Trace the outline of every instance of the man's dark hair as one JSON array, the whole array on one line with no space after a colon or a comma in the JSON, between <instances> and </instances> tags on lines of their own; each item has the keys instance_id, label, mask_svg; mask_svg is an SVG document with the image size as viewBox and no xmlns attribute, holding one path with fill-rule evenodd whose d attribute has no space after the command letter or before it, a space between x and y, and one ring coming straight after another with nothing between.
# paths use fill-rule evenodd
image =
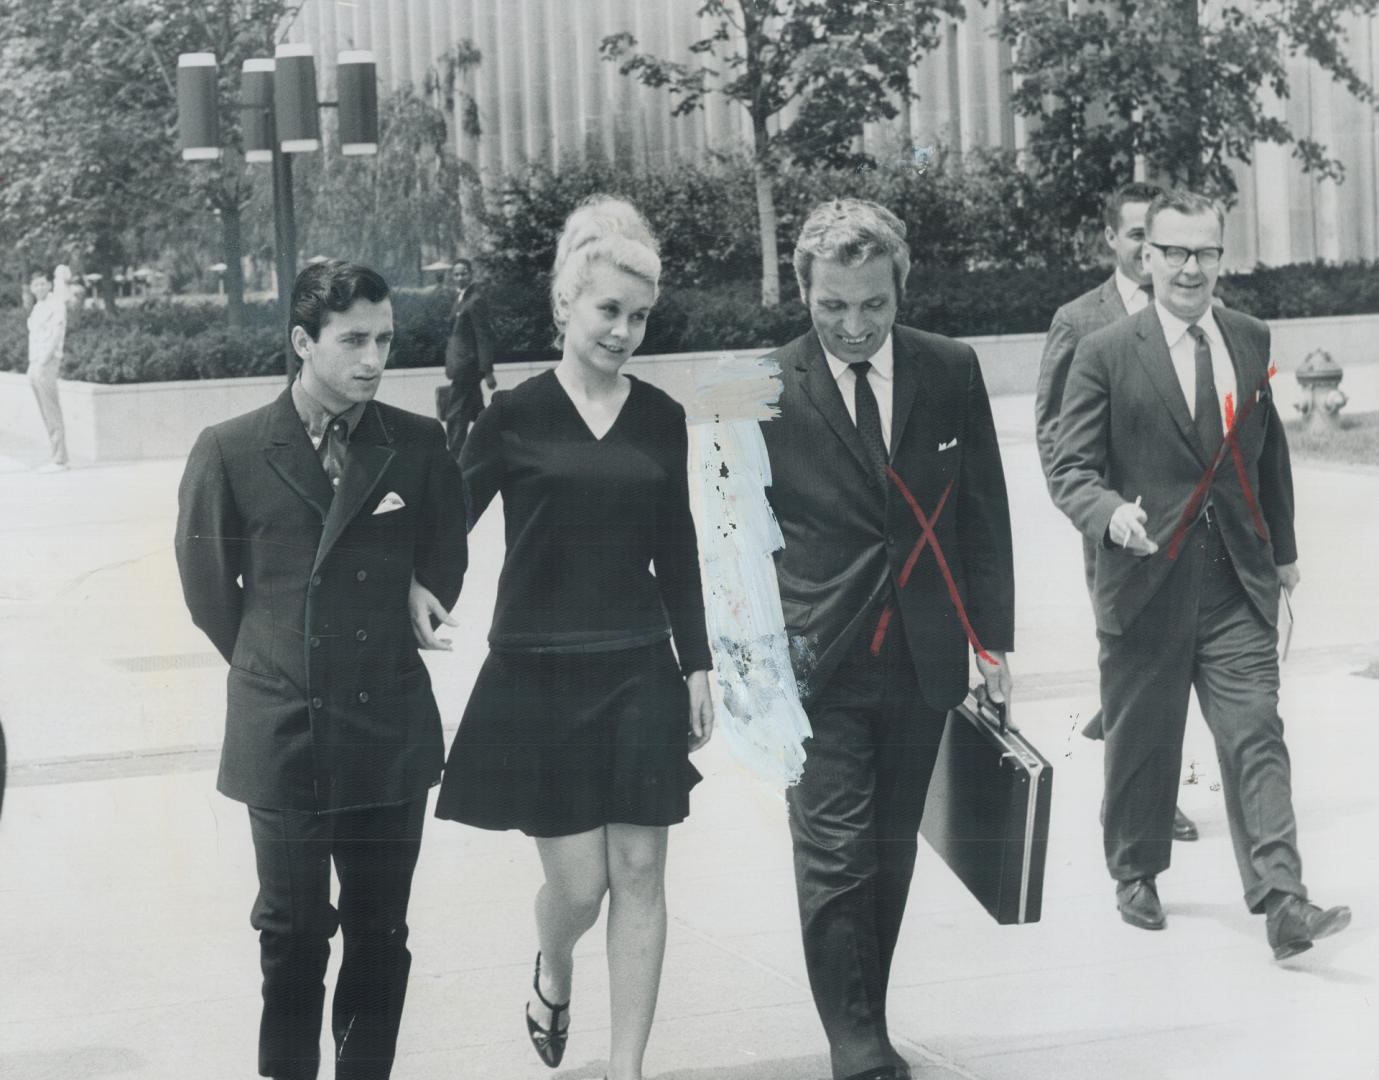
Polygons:
<instances>
[{"instance_id":1,"label":"man's dark hair","mask_svg":"<svg viewBox=\"0 0 1379 1080\"><path fill-rule=\"evenodd\" d=\"M455 266L462 264L472 272L474 268L474 264L472 258L461 256L452 260L451 265L452 271Z\"/></svg>"},{"instance_id":2,"label":"man's dark hair","mask_svg":"<svg viewBox=\"0 0 1379 1080\"><path fill-rule=\"evenodd\" d=\"M1107 198L1103 207L1103 220L1105 225L1115 231L1120 228L1122 208L1128 203L1150 203L1164 192L1159 185L1141 182L1131 182L1116 188Z\"/></svg>"},{"instance_id":3,"label":"man's dark hair","mask_svg":"<svg viewBox=\"0 0 1379 1080\"><path fill-rule=\"evenodd\" d=\"M293 288L288 330L289 342L293 328L300 324L313 341L317 340L328 312L344 313L361 297L372 302L380 302L390 296L389 286L380 274L368 267L341 260L326 260L309 265L298 274Z\"/></svg>"}]
</instances>

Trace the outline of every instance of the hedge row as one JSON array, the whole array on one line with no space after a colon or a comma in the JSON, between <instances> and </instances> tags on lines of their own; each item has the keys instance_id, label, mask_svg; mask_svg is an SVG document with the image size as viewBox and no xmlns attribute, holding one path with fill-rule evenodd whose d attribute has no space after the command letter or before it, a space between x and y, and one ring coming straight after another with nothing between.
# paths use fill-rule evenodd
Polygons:
<instances>
[{"instance_id":1,"label":"hedge row","mask_svg":"<svg viewBox=\"0 0 1379 1080\"><path fill-rule=\"evenodd\" d=\"M281 372L284 340L273 305L249 305L244 330L235 336L224 329L224 309L213 305L151 302L115 314L76 312L69 326L64 377L102 384L272 374ZM1056 307L1104 279L1105 269L961 270L916 267L899 311L903 323L955 336L1045 331ZM774 347L805 331L808 313L795 295L774 309L760 308L754 282L703 288L665 288L654 311L642 349L643 354ZM1332 266L1317 264L1258 270L1223 278L1218 289L1227 304L1265 319L1379 313L1379 263ZM539 276L532 282L491 288L500 358L513 361L556 358L545 280ZM448 296L435 290L397 290L394 301L396 337L391 364L398 368L442 365ZM26 337L22 311L0 311L0 370L23 370L26 364Z\"/></svg>"}]
</instances>

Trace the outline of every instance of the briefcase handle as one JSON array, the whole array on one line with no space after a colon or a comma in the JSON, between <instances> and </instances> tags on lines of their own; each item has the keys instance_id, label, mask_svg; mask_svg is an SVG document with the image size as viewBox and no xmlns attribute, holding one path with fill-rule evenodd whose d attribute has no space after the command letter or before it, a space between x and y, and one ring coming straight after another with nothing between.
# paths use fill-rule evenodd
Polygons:
<instances>
[{"instance_id":1,"label":"briefcase handle","mask_svg":"<svg viewBox=\"0 0 1379 1080\"><path fill-rule=\"evenodd\" d=\"M978 715L989 724L996 727L1003 735L1007 733L1008 702L997 702L992 699L984 682L972 688L971 695L975 702Z\"/></svg>"}]
</instances>

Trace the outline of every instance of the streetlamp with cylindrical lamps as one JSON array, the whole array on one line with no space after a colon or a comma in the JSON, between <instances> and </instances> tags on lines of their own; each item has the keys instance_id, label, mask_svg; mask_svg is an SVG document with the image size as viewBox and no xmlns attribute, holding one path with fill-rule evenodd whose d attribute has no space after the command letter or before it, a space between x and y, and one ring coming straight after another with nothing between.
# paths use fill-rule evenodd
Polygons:
<instances>
[{"instance_id":1,"label":"streetlamp with cylindrical lamps","mask_svg":"<svg viewBox=\"0 0 1379 1080\"><path fill-rule=\"evenodd\" d=\"M275 268L283 326L287 325L292 284L296 275L296 240L290 154L313 152L320 148L319 107L339 107L342 152L348 155L376 154L378 137L376 71L371 53L356 50L341 53L338 63L339 101L318 102L314 58L310 46L288 42L277 47L274 58L248 58L242 65L240 104L246 162L272 162L275 230ZM178 81L179 130L184 161L210 160L221 157L216 89L217 67L214 53L190 53L179 56ZM297 360L289 347L286 365L289 382L295 374Z\"/></svg>"}]
</instances>

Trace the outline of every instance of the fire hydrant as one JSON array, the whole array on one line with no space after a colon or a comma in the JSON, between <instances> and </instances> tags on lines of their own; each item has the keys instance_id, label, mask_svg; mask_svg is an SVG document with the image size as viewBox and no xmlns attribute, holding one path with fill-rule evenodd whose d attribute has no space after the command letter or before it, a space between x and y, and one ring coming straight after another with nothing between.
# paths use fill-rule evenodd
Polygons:
<instances>
[{"instance_id":1,"label":"fire hydrant","mask_svg":"<svg viewBox=\"0 0 1379 1080\"><path fill-rule=\"evenodd\" d=\"M1296 373L1297 380L1307 395L1293 406L1302 414L1308 429L1330 429L1340 427L1340 410L1348 403L1348 397L1338 388L1343 376L1343 370L1325 350L1317 349L1309 353Z\"/></svg>"}]
</instances>

